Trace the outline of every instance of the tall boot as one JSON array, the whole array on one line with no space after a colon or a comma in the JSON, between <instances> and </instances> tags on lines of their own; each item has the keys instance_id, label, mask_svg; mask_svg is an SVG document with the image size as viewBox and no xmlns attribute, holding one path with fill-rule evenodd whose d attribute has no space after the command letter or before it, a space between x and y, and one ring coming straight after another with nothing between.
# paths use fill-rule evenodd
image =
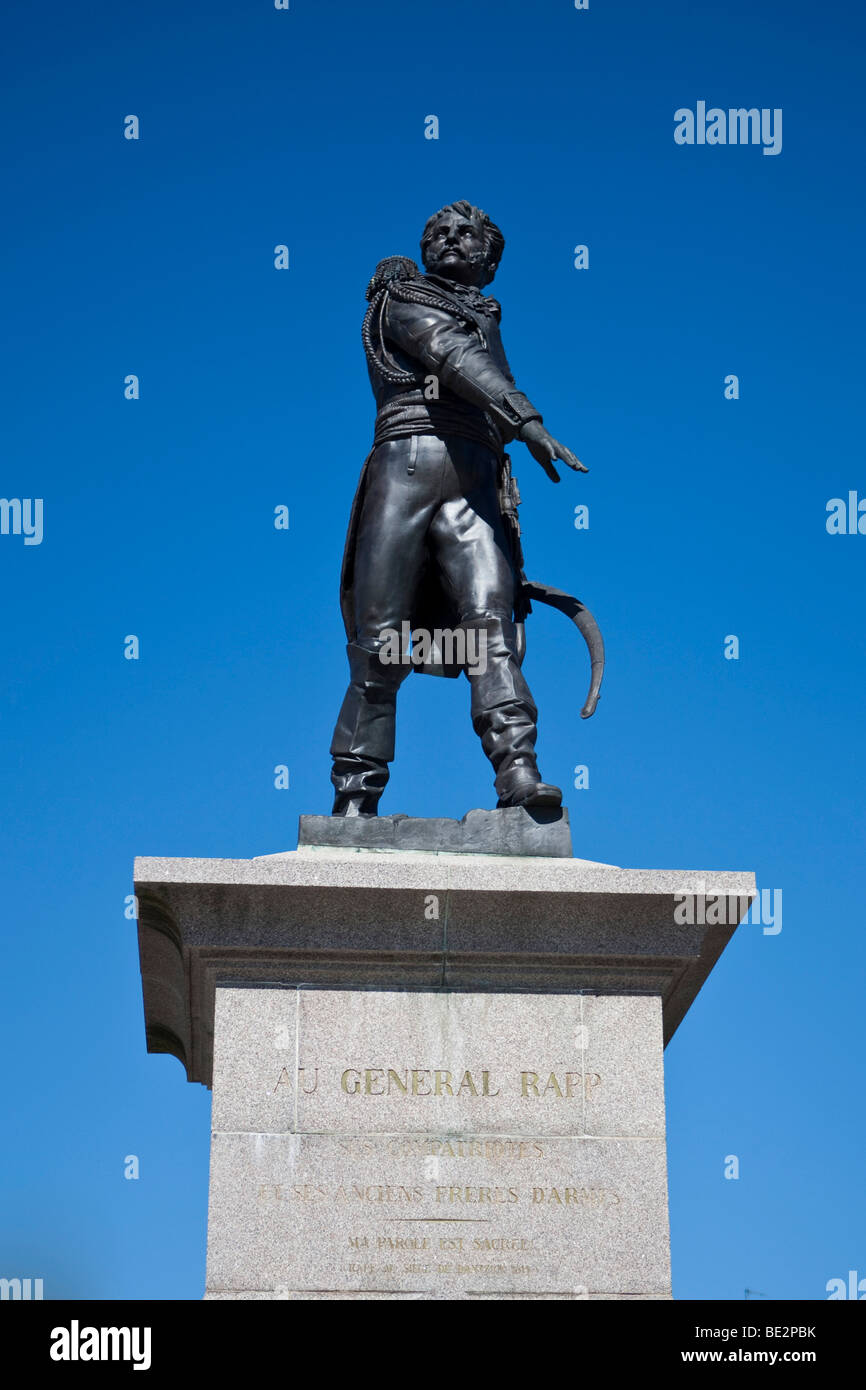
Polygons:
<instances>
[{"instance_id":1,"label":"tall boot","mask_svg":"<svg viewBox=\"0 0 866 1390\"><path fill-rule=\"evenodd\" d=\"M332 815L377 815L380 797L389 777L388 765L394 758L397 690L410 669L407 665L382 663L379 658L380 641L369 647L354 643L346 644L350 668L350 681L336 725L330 749L333 760L331 780L336 792Z\"/></svg>"},{"instance_id":2,"label":"tall boot","mask_svg":"<svg viewBox=\"0 0 866 1390\"><path fill-rule=\"evenodd\" d=\"M479 632L477 651L480 660L474 673L467 665L466 672L471 688L471 709L473 726L494 769L499 808L518 805L533 806L560 806L562 798L560 789L543 782L536 764L537 710L517 657L516 632L513 621L496 616L463 621L461 627Z\"/></svg>"}]
</instances>

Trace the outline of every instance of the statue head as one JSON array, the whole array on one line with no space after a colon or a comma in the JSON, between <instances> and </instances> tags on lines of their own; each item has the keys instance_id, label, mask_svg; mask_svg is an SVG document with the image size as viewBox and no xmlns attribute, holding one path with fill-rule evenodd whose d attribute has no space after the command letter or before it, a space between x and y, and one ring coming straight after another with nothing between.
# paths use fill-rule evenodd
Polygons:
<instances>
[{"instance_id":1,"label":"statue head","mask_svg":"<svg viewBox=\"0 0 866 1390\"><path fill-rule=\"evenodd\" d=\"M474 285L479 289L493 280L504 250L505 240L501 231L483 211L463 199L444 207L427 220L420 244L423 263L427 271L465 285Z\"/></svg>"}]
</instances>

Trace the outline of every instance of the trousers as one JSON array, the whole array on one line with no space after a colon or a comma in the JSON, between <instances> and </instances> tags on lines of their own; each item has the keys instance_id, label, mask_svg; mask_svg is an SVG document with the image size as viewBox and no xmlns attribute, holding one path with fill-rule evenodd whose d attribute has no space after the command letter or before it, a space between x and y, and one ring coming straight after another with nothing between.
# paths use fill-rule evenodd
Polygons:
<instances>
[{"instance_id":1,"label":"trousers","mask_svg":"<svg viewBox=\"0 0 866 1390\"><path fill-rule=\"evenodd\" d=\"M498 458L489 447L459 436L416 435L380 443L368 460L366 489L356 537L354 565L355 637L347 646L351 677L331 743L336 814L350 798L363 800L363 810L374 813L394 756L397 690L411 667L380 661L384 629L397 630L412 617L419 584L427 564L434 564L441 589L456 613L459 627L485 633L486 663L463 667L471 685L471 722L494 769L497 789L501 791L506 774L518 765L534 768L538 712L519 664L513 615L515 573L498 499Z\"/></svg>"}]
</instances>

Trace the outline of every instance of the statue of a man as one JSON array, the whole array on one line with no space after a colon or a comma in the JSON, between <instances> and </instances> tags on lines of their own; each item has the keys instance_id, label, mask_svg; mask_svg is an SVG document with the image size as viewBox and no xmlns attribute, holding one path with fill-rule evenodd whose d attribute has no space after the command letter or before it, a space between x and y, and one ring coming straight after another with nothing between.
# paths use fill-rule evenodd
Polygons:
<instances>
[{"instance_id":1,"label":"statue of a man","mask_svg":"<svg viewBox=\"0 0 866 1390\"><path fill-rule=\"evenodd\" d=\"M556 483L555 458L577 471L586 471L576 456L548 433L539 410L516 388L499 338L500 305L480 290L494 278L505 244L501 231L481 209L459 200L429 218L420 243L425 275L409 258L391 257L380 263L366 294L371 303L364 322L364 342L377 411L373 448L364 466L350 521L342 572L341 605L347 634L350 681L331 742L334 815L375 815L393 761L397 689L410 670L425 667L393 659L388 634L461 628L486 659L461 665L471 684L471 722L494 769L498 806L560 806L561 790L543 782L536 763L537 709L522 671L517 626L529 608L522 591L515 491L504 446L518 438Z\"/></svg>"}]
</instances>

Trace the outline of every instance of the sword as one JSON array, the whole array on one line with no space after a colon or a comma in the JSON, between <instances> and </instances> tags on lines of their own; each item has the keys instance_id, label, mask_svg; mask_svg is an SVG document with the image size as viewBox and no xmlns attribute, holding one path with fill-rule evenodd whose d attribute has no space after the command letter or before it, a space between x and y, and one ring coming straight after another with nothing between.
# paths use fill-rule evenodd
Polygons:
<instances>
[{"instance_id":1,"label":"sword","mask_svg":"<svg viewBox=\"0 0 866 1390\"><path fill-rule=\"evenodd\" d=\"M575 597L555 587L524 579L522 586L522 592L526 599L539 601L562 612L572 620L586 641L591 661L591 677L589 691L581 713L583 719L589 718L595 711L599 699L604 670L605 655L603 638L595 618L582 602ZM518 659L522 663L526 648L524 623L518 623L517 628Z\"/></svg>"},{"instance_id":2,"label":"sword","mask_svg":"<svg viewBox=\"0 0 866 1390\"><path fill-rule=\"evenodd\" d=\"M507 453L502 455L500 463L499 493L500 509L510 537L515 572L519 579L520 600L515 606L517 649L518 661L522 664L526 648L524 616L530 609L530 600L536 600L561 611L572 620L586 641L591 660L591 677L589 691L581 713L582 718L589 718L595 711L599 699L605 661L604 642L598 625L593 615L580 600L558 588L526 579L523 571L524 561L518 512L521 499L516 479L511 471L511 460Z\"/></svg>"}]
</instances>

